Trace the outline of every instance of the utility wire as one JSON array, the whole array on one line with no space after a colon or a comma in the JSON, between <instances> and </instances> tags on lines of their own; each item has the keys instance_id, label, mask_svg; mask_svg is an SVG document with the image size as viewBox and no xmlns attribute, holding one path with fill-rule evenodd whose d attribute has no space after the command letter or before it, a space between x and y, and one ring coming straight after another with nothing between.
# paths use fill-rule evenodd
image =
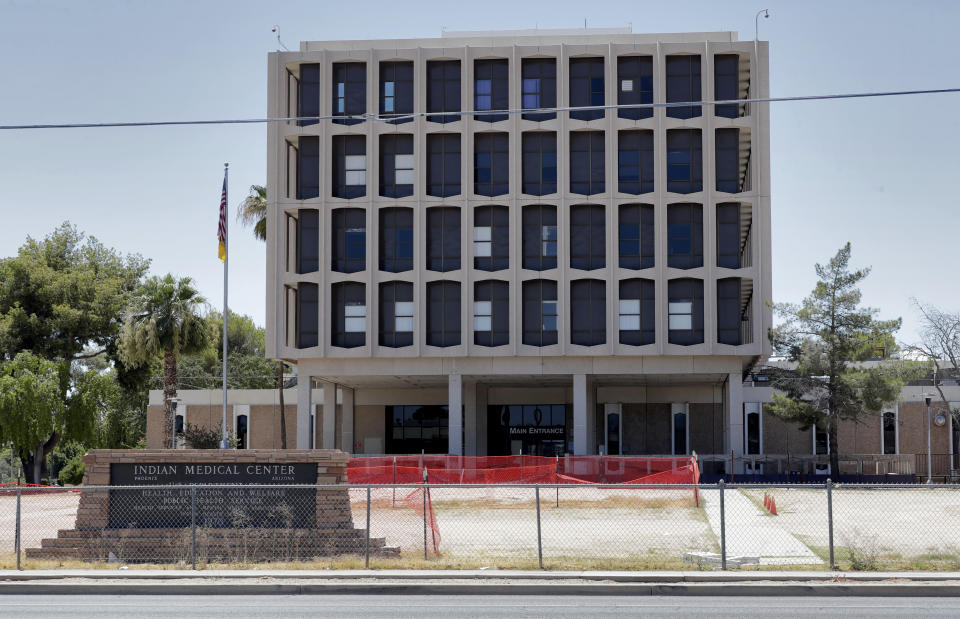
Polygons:
<instances>
[{"instance_id":1,"label":"utility wire","mask_svg":"<svg viewBox=\"0 0 960 619\"><path fill-rule=\"evenodd\" d=\"M447 112L418 112L407 114L369 114L345 115L302 116L271 118L149 121L88 123L56 123L44 124L0 125L0 130L56 129L128 127L251 124L281 122L332 120L391 123L425 117L468 116L480 117L492 115L535 114L606 110L713 106L720 105L741 105L751 103L771 103L919 95L960 93L960 87L939 89L892 91L777 97L711 101L701 101L658 103L622 104L595 106L509 109L503 110L470 110Z\"/></svg>"}]
</instances>

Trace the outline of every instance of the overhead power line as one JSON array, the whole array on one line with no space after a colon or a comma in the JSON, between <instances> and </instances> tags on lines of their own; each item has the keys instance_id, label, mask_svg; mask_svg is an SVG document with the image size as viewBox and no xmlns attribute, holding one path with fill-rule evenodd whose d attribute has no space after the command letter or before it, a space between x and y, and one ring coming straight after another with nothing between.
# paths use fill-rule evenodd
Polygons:
<instances>
[{"instance_id":1,"label":"overhead power line","mask_svg":"<svg viewBox=\"0 0 960 619\"><path fill-rule=\"evenodd\" d=\"M509 109L503 110L469 110L446 112L418 112L407 114L385 114L333 115L266 118L146 121L86 123L57 123L10 125L0 125L0 130L56 129L130 127L210 125L246 124L261 124L275 122L338 120L391 123L423 117L466 116L482 117L491 115L556 113L605 110L716 106L721 105L739 105L751 103L769 103L903 96L960 93L960 88L935 89L832 94L740 99L733 100L627 104L620 104L596 106Z\"/></svg>"}]
</instances>

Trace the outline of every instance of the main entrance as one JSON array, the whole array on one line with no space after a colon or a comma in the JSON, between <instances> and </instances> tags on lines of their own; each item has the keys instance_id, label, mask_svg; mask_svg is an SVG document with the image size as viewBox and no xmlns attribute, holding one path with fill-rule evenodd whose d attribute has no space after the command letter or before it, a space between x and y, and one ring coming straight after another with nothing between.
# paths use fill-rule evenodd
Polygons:
<instances>
[{"instance_id":1,"label":"main entrance","mask_svg":"<svg viewBox=\"0 0 960 619\"><path fill-rule=\"evenodd\" d=\"M553 457L571 451L567 444L566 419L566 405L548 404L544 405L506 405L488 406L488 454L492 456L503 455L532 455Z\"/></svg>"}]
</instances>

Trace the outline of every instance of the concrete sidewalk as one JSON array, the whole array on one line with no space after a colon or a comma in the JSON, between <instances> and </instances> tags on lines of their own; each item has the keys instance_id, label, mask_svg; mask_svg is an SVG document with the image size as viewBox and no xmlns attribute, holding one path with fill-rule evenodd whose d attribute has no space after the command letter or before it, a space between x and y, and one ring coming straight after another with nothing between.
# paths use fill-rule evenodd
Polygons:
<instances>
[{"instance_id":1,"label":"concrete sidewalk","mask_svg":"<svg viewBox=\"0 0 960 619\"><path fill-rule=\"evenodd\" d=\"M253 570L64 570L60 571L0 571L0 594L111 594L126 595L149 594L247 595L252 594L351 594L484 595L488 594L523 595L614 595L637 596L661 595L788 596L917 596L960 597L960 573L897 572L851 573L813 571L667 572L555 572L496 570L471 571L361 570L339 571Z\"/></svg>"}]
</instances>

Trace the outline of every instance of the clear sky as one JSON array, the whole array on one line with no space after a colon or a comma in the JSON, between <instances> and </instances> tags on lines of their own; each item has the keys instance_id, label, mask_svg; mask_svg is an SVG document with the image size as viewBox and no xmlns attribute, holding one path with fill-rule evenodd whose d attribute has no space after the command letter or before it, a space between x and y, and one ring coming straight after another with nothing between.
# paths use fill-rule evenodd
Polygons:
<instances>
[{"instance_id":1,"label":"clear sky","mask_svg":"<svg viewBox=\"0 0 960 619\"><path fill-rule=\"evenodd\" d=\"M67 0L0 0L0 124L262 117L266 114L266 59L277 46L270 27L279 25L284 44L295 50L301 40L434 37L446 30L582 27L633 27L634 32L738 31L741 39L753 39L755 11L769 7L772 16L760 20L760 38L770 40L772 96L865 91L960 87L959 1L689 1L525 2L490 0L479 2L299 2ZM903 340L915 339L916 316L908 301L912 296L948 309L960 310L955 262L960 218L960 156L960 94L771 105L774 299L797 302L813 288L813 262L827 260L847 239L853 243L853 263L874 267L863 287L865 302L882 310L882 317L904 317ZM153 272L193 276L208 299L220 307L223 271L216 255L216 219L224 161L231 164L231 209L235 208L252 184L265 183L266 127L253 126L0 131L0 257L14 254L27 235L44 236L65 220L123 252L138 252L153 260ZM265 321L265 249L232 221L231 308Z\"/></svg>"}]
</instances>

